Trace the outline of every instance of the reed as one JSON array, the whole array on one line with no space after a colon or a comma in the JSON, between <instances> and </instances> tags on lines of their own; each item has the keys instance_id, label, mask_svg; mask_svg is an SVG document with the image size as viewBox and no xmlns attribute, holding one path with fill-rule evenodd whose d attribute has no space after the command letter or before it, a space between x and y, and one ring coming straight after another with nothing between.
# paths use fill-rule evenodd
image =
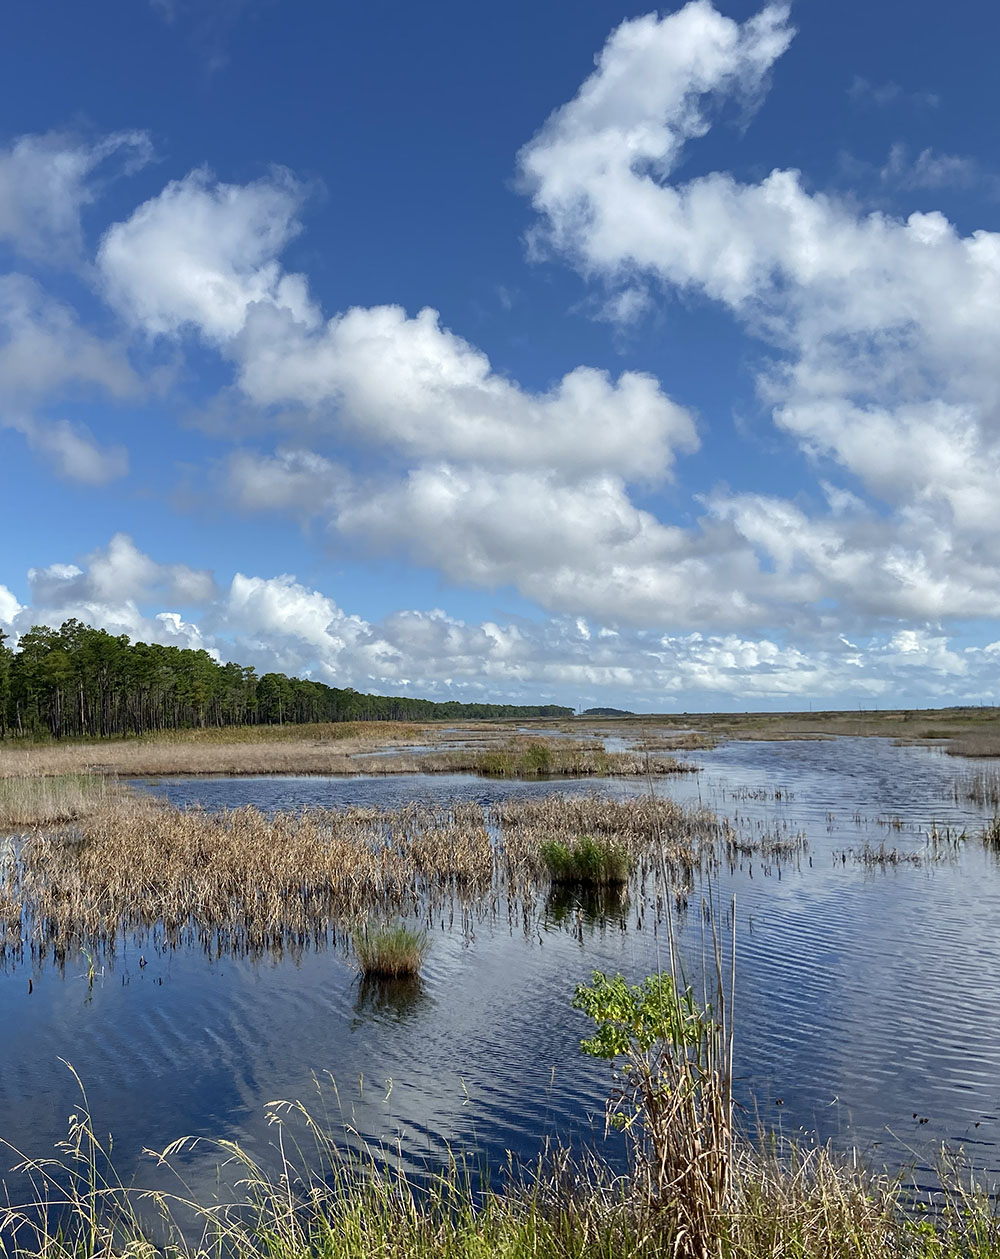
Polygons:
<instances>
[{"instance_id":1,"label":"reed","mask_svg":"<svg viewBox=\"0 0 1000 1259\"><path fill-rule=\"evenodd\" d=\"M552 839L541 846L541 853L554 883L574 883L595 886L601 886L626 883L635 863L623 846L607 838L599 840L584 834L567 843Z\"/></svg>"},{"instance_id":2,"label":"reed","mask_svg":"<svg viewBox=\"0 0 1000 1259\"><path fill-rule=\"evenodd\" d=\"M598 1155L576 1160L567 1149L549 1149L533 1169L509 1169L500 1187L473 1188L473 1166L458 1157L416 1179L399 1169L389 1151L367 1147L355 1154L348 1131L339 1138L300 1102L274 1102L266 1110L273 1145L256 1156L231 1139L197 1140L217 1153L217 1190L211 1197L199 1198L185 1188L184 1159L196 1142L187 1137L149 1155L177 1175L177 1191L146 1190L118 1175L110 1146L99 1139L84 1095L56 1157L19 1157L18 1171L33 1186L28 1201L0 1202L0 1252L8 1259L420 1259L661 1259L666 1255L729 1259L1000 1259L1000 1230L991 1196L966 1176L950 1176L932 1196L935 1210L925 1215L915 1208L928 1203L926 1190L915 1199L901 1179L871 1172L854 1158L837 1156L826 1146L782 1140L734 1141L726 1203L706 1217L704 1232L694 1236L677 1200L650 1201L641 1179L616 1174Z\"/></svg>"},{"instance_id":3,"label":"reed","mask_svg":"<svg viewBox=\"0 0 1000 1259\"><path fill-rule=\"evenodd\" d=\"M671 756L605 751L602 745L566 739L562 740L532 738L513 741L478 752L469 761L468 767L485 776L502 778L565 777L641 777L651 773L655 775L695 772L694 766L684 764ZM458 757L453 753L453 764L459 764Z\"/></svg>"},{"instance_id":4,"label":"reed","mask_svg":"<svg viewBox=\"0 0 1000 1259\"><path fill-rule=\"evenodd\" d=\"M983 807L989 806L996 810L1000 809L1000 773L995 770L988 770L968 775L956 782L954 789L955 802L967 801Z\"/></svg>"},{"instance_id":5,"label":"reed","mask_svg":"<svg viewBox=\"0 0 1000 1259\"><path fill-rule=\"evenodd\" d=\"M719 827L711 813L686 810L668 800L613 801L598 796L509 801L488 810L473 804L442 806L413 804L401 809L309 810L268 816L250 807L218 813L175 809L143 795L110 798L63 830L35 827L0 857L0 911L8 924L4 948L27 948L58 961L85 947L95 958L113 955L128 932L165 949L189 941L216 955L254 955L336 945L357 921L425 916L428 922L456 905L480 915L507 911L530 923L551 882L542 847L552 841L570 844L582 833L626 853L640 880L657 865L663 842L679 887L686 887L694 868L714 858Z\"/></svg>"},{"instance_id":6,"label":"reed","mask_svg":"<svg viewBox=\"0 0 1000 1259\"><path fill-rule=\"evenodd\" d=\"M18 777L0 778L0 828L20 828L69 822L93 813L119 795L117 783L99 776L81 773L42 777Z\"/></svg>"},{"instance_id":7,"label":"reed","mask_svg":"<svg viewBox=\"0 0 1000 1259\"><path fill-rule=\"evenodd\" d=\"M598 745L570 740L511 739L501 728L464 727L461 742L482 745L454 747L455 733L402 723L356 723L342 725L191 730L128 740L92 741L29 746L0 745L0 779L76 775L151 777L174 775L216 775L247 776L273 774L358 775L471 772L493 777L543 777L644 776L694 771L672 756L606 752Z\"/></svg>"},{"instance_id":8,"label":"reed","mask_svg":"<svg viewBox=\"0 0 1000 1259\"><path fill-rule=\"evenodd\" d=\"M366 978L400 979L417 976L429 949L429 938L426 931L414 929L402 923L372 925L365 923L354 935L353 944L361 975Z\"/></svg>"}]
</instances>

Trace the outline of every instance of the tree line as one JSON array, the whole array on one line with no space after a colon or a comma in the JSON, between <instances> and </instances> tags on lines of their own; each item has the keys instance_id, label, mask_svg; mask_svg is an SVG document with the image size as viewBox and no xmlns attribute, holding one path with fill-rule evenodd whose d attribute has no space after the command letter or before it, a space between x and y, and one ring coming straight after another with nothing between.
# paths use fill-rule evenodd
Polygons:
<instances>
[{"instance_id":1,"label":"tree line","mask_svg":"<svg viewBox=\"0 0 1000 1259\"><path fill-rule=\"evenodd\" d=\"M259 676L253 667L217 662L207 651L131 641L127 635L114 635L72 619L57 629L36 625L11 648L0 630L0 737L106 737L210 726L356 721L550 717L572 716L573 709L554 705L506 705L381 696L271 672Z\"/></svg>"}]
</instances>

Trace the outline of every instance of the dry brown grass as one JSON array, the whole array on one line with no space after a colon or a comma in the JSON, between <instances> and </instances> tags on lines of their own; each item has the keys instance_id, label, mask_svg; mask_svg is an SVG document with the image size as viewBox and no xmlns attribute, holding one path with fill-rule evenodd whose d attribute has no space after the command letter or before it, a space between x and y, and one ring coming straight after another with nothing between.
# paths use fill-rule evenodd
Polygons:
<instances>
[{"instance_id":1,"label":"dry brown grass","mask_svg":"<svg viewBox=\"0 0 1000 1259\"><path fill-rule=\"evenodd\" d=\"M41 777L22 777L0 778L0 829L14 829L37 825L51 825L72 821L91 813L123 793L115 779L87 774L70 774Z\"/></svg>"},{"instance_id":2,"label":"dry brown grass","mask_svg":"<svg viewBox=\"0 0 1000 1259\"><path fill-rule=\"evenodd\" d=\"M359 764L351 759L355 754L372 752L393 743L428 741L423 726L403 723L356 723L324 726L248 728L242 731L188 731L146 739L19 746L14 744L0 746L0 778L91 773L141 777L177 774L253 775L275 773L359 773Z\"/></svg>"},{"instance_id":3,"label":"dry brown grass","mask_svg":"<svg viewBox=\"0 0 1000 1259\"><path fill-rule=\"evenodd\" d=\"M840 710L772 713L697 713L642 715L625 718L603 719L579 718L558 723L558 730L580 737L612 735L637 740L640 747L668 749L705 746L700 740L808 740L841 736L890 738L906 743L950 741L947 751L972 756L1000 756L1000 708L959 706L939 709Z\"/></svg>"},{"instance_id":4,"label":"dry brown grass","mask_svg":"<svg viewBox=\"0 0 1000 1259\"><path fill-rule=\"evenodd\" d=\"M460 729L444 729L404 723L357 723L353 725L273 728L249 728L235 735L230 731L193 731L147 739L0 747L0 779L92 774L128 777L155 777L169 775L218 775L247 776L273 774L333 775L372 775L469 772L502 777L571 776L636 776L686 772L692 769L668 755L645 753L609 753L593 742L533 738L510 739L509 729L468 724Z\"/></svg>"},{"instance_id":5,"label":"dry brown grass","mask_svg":"<svg viewBox=\"0 0 1000 1259\"><path fill-rule=\"evenodd\" d=\"M196 941L213 954L297 950L336 940L365 917L423 915L429 924L460 908L533 917L549 882L544 843L587 834L610 838L628 853L644 879L662 867L661 850L680 881L713 852L718 829L711 814L687 811L670 801L644 799L624 804L595 797L574 800L555 795L544 800L507 802L487 812L472 804L439 807L415 804L396 811L361 808L266 815L250 807L221 813L177 809L145 797L110 800L65 830L37 828L0 853L0 916L8 949L28 945L40 954L60 957L79 947L113 954L124 932L136 931L158 948Z\"/></svg>"}]
</instances>

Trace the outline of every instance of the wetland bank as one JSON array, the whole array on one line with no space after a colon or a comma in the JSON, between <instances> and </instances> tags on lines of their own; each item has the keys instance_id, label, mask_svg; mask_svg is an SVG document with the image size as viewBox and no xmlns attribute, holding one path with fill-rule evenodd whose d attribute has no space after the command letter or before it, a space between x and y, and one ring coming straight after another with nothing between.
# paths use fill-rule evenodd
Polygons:
<instances>
[{"instance_id":1,"label":"wetland bank","mask_svg":"<svg viewBox=\"0 0 1000 1259\"><path fill-rule=\"evenodd\" d=\"M667 964L669 908L679 964L694 978L703 974L709 901L727 940L735 895L736 1016L733 1073L737 1124L859 1149L871 1166L912 1167L915 1184L930 1192L941 1142L961 1148L986 1177L1000 1169L1000 1124L994 1086L1000 1066L992 987L1000 959L992 928L1000 908L1000 868L978 836L993 816L988 799L963 790L990 765L883 738L735 740L606 724L587 731L589 746L559 754L634 756L643 772L493 776L469 764L476 755L574 742L563 729L402 728L352 735L350 773L316 773L322 737L244 740L255 767L284 746L284 773L236 773L239 742L200 738L31 749L35 785L8 778L0 795L14 839L5 846L4 965L0 985L6 1067L0 1079L0 1133L33 1156L49 1152L80 1102L65 1057L85 1081L97 1130L113 1132L121 1174L154 1191L170 1187L168 1172L140 1154L188 1135L236 1142L268 1177L276 1172L266 1102L299 1098L354 1156L378 1151L382 1173L416 1178L472 1151L501 1177L509 1154L528 1165L545 1146L597 1151L606 1176L628 1168L621 1137L603 1135L609 1069L578 1051L588 1027L570 997L595 969L637 981ZM646 1220L619 1209L620 1182L606 1183L581 1210L577 1250L544 1233L566 1205L567 1184L543 1178L532 1191L486 1202L475 1228L512 1254L534 1228L538 1253L584 1253L604 1229L607 1253L653 1253ZM797 1253L878 1253L894 1211L886 1184L869 1192L812 1152L797 1192L777 1166L743 1167L759 1196L738 1206L745 1228L730 1253L773 1253L750 1242L783 1193L789 1219L809 1200L871 1224L869 1250L837 1251L816 1237ZM441 1224L377 1206L378 1179L323 1209L358 1249L323 1253L448 1253ZM377 984L360 979L353 942L359 930L402 922L429 941L417 980ZM599 890L553 882L543 845L588 835L626 849L629 881ZM181 1171L198 1200L209 1201L221 1151L207 1143L177 1151ZM363 1200L371 1229L389 1231L366 1251L346 1217ZM175 775L199 744L227 774ZM650 762L673 755L698 772L657 774ZM454 762L422 772L413 762L455 754ZM369 762L399 757L395 773Z\"/></svg>"}]
</instances>

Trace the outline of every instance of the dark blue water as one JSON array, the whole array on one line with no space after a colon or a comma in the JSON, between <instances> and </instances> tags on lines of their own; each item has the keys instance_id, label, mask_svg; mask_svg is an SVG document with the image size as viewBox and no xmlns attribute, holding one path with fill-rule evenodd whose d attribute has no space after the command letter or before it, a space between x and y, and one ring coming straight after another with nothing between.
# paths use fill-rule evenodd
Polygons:
<instances>
[{"instance_id":1,"label":"dark blue water","mask_svg":"<svg viewBox=\"0 0 1000 1259\"><path fill-rule=\"evenodd\" d=\"M0 1134L35 1155L48 1152L78 1101L75 1081L58 1059L68 1059L84 1079L98 1127L114 1131L119 1158L153 1184L159 1175L138 1154L188 1133L234 1138L261 1152L274 1135L262 1118L268 1100L297 1098L353 1126L356 1141L397 1144L406 1164L474 1148L500 1164L507 1149L530 1158L548 1134L579 1141L601 1140L608 1070L577 1051L587 1022L569 1007L573 988L597 967L639 979L662 960L662 949L632 903L620 925L542 905L528 925L499 916L437 927L422 984L387 992L362 988L342 947L261 962L206 958L199 949L148 954L126 946L88 986L85 959L72 958L63 970L25 963L0 974ZM893 1162L931 1156L938 1142L964 1143L981 1166L1000 1169L1000 866L978 841L929 848L932 829L976 832L985 814L953 800L953 783L973 767L937 752L870 739L825 742L737 743L690 755L702 773L659 780L655 789L729 816L747 841L806 832L807 849L782 863L753 853L696 891L683 929L686 963L697 972L701 939L700 897L711 895L727 914L735 895L738 1093L748 1122L814 1131ZM177 804L214 808L252 803L266 810L375 803L389 807L415 799L495 801L506 796L601 790L621 795L649 790L645 781L519 783L450 775L427 777L172 779L143 784ZM921 859L886 867L859 863L856 853L881 843ZM188 1157L193 1182L208 1184L216 1155L207 1148Z\"/></svg>"}]
</instances>

